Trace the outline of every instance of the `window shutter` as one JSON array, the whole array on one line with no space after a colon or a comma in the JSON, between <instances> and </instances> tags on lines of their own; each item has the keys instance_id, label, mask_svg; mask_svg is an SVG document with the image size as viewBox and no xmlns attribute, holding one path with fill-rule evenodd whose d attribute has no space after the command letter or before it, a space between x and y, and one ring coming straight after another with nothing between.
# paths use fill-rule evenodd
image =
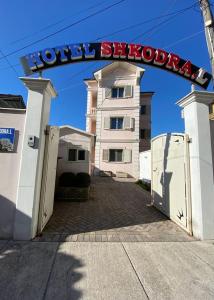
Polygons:
<instances>
[{"instance_id":1,"label":"window shutter","mask_svg":"<svg viewBox=\"0 0 214 300\"><path fill-rule=\"evenodd\" d=\"M90 160L90 153L87 149L85 152L85 162L89 162Z\"/></svg>"},{"instance_id":2,"label":"window shutter","mask_svg":"<svg viewBox=\"0 0 214 300\"><path fill-rule=\"evenodd\" d=\"M132 86L125 86L125 97L132 97Z\"/></svg>"},{"instance_id":3,"label":"window shutter","mask_svg":"<svg viewBox=\"0 0 214 300\"><path fill-rule=\"evenodd\" d=\"M104 161L108 162L109 160L109 150L107 149L103 149L103 161Z\"/></svg>"},{"instance_id":4,"label":"window shutter","mask_svg":"<svg viewBox=\"0 0 214 300\"><path fill-rule=\"evenodd\" d=\"M128 116L124 117L124 128L125 130L130 129L130 117L126 117Z\"/></svg>"},{"instance_id":5,"label":"window shutter","mask_svg":"<svg viewBox=\"0 0 214 300\"><path fill-rule=\"evenodd\" d=\"M123 162L128 163L130 163L132 160L132 150L128 149L124 149L123 152Z\"/></svg>"},{"instance_id":6,"label":"window shutter","mask_svg":"<svg viewBox=\"0 0 214 300\"><path fill-rule=\"evenodd\" d=\"M110 118L109 117L105 117L104 120L104 129L110 129Z\"/></svg>"},{"instance_id":7,"label":"window shutter","mask_svg":"<svg viewBox=\"0 0 214 300\"><path fill-rule=\"evenodd\" d=\"M111 88L105 88L105 98L110 98L111 96Z\"/></svg>"},{"instance_id":8,"label":"window shutter","mask_svg":"<svg viewBox=\"0 0 214 300\"><path fill-rule=\"evenodd\" d=\"M135 120L134 118L130 118L130 129L134 130Z\"/></svg>"}]
</instances>

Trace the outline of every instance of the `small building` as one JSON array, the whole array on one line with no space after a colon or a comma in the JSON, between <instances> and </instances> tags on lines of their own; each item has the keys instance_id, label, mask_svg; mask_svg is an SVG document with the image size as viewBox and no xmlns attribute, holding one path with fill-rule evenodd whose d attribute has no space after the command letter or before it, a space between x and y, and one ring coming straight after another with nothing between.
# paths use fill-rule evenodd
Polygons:
<instances>
[{"instance_id":1,"label":"small building","mask_svg":"<svg viewBox=\"0 0 214 300\"><path fill-rule=\"evenodd\" d=\"M68 125L60 127L59 149L58 153L57 174L57 179L63 172L70 172L75 173L84 172L90 174L92 173L91 154L92 149L94 146L94 135L92 134Z\"/></svg>"},{"instance_id":2,"label":"small building","mask_svg":"<svg viewBox=\"0 0 214 300\"><path fill-rule=\"evenodd\" d=\"M114 62L95 72L94 78L85 80L87 87L87 104L86 127L86 131L90 133L95 134L96 138L95 148L92 152L92 160L94 160L95 170L94 174L98 175L103 172L107 173L111 173L118 176L130 176L135 178L139 178L140 167L139 166L139 153L150 149L151 129L151 99L154 92L140 92L140 85L141 79L144 73L144 69L134 64L123 62Z\"/></svg>"}]
</instances>

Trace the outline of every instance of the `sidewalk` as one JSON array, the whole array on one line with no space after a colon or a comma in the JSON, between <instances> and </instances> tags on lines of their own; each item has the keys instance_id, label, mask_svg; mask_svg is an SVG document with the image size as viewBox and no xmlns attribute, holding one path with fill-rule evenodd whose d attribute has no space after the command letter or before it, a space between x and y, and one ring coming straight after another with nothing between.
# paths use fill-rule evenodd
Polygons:
<instances>
[{"instance_id":1,"label":"sidewalk","mask_svg":"<svg viewBox=\"0 0 214 300\"><path fill-rule=\"evenodd\" d=\"M116 243L76 242L14 242L0 241L0 300L38 300L42 299L61 300L77 300L81 299L88 300L129 300L152 299L214 299L214 241L204 242L195 241L185 242L148 242Z\"/></svg>"}]
</instances>

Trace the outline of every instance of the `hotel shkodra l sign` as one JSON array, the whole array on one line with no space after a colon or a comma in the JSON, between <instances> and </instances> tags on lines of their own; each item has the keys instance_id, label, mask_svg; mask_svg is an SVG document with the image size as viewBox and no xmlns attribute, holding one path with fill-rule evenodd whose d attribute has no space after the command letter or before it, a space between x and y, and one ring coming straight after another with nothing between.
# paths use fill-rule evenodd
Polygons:
<instances>
[{"instance_id":1,"label":"hotel shkodra l sign","mask_svg":"<svg viewBox=\"0 0 214 300\"><path fill-rule=\"evenodd\" d=\"M40 72L46 69L76 62L98 60L112 60L132 62L150 65L156 67L169 71L191 81L191 82L200 86L205 89L207 88L212 77L212 75L207 72L202 68L198 67L188 60L183 59L175 54L161 49L157 49L152 47L138 44L130 44L122 42L103 42L99 43L90 43L70 44L51 48L47 48L43 50L34 52L22 57L21 60L26 75L30 75L36 72Z\"/></svg>"}]
</instances>

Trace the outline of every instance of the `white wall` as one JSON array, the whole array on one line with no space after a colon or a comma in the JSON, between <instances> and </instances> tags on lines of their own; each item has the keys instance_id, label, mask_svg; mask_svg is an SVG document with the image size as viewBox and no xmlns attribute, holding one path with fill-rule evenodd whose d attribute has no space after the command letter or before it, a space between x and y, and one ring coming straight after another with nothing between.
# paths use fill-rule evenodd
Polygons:
<instances>
[{"instance_id":1,"label":"white wall","mask_svg":"<svg viewBox=\"0 0 214 300\"><path fill-rule=\"evenodd\" d=\"M59 145L58 159L57 172L58 179L60 175L65 172L69 172L78 173L80 172L91 173L91 166L90 161L92 141L92 137L83 135L84 134L72 133L67 135L60 138ZM74 149L86 150L86 160L84 161L78 161L74 162L72 161L68 161L68 153L69 149Z\"/></svg>"},{"instance_id":2,"label":"white wall","mask_svg":"<svg viewBox=\"0 0 214 300\"><path fill-rule=\"evenodd\" d=\"M0 177L0 238L12 238L13 234L13 229L16 204L17 191L19 175L21 154L22 148L25 117L25 110L0 109L0 127L11 128L15 128L15 145L14 152L10 153L0 152L0 164L1 168Z\"/></svg>"},{"instance_id":3,"label":"white wall","mask_svg":"<svg viewBox=\"0 0 214 300\"><path fill-rule=\"evenodd\" d=\"M214 239L214 193L213 166L212 151L210 127L209 112L209 106L214 100L214 93L210 92L198 91L193 91L181 99L176 103L183 109L183 113L185 124L185 133L189 135L190 141L189 145L190 165L191 198L192 208L192 226L193 234L196 238L203 239Z\"/></svg>"},{"instance_id":4,"label":"white wall","mask_svg":"<svg viewBox=\"0 0 214 300\"><path fill-rule=\"evenodd\" d=\"M140 89L139 82L140 76L135 66L119 65L112 65L112 66L103 69L100 72L101 79L99 81L97 96L97 108L96 131L97 138L96 139L95 162L96 174L100 171L111 171L115 173L119 171L127 173L135 178L139 178L139 118L140 96ZM129 163L116 163L104 162L102 159L102 150L107 148L108 149L112 148L113 149L127 148L132 150L132 161ZM134 126L134 130L110 130L104 128L104 117L127 116L135 118ZM109 99L105 97L105 89L115 86L127 86L132 85L133 89L132 97L121 99Z\"/></svg>"},{"instance_id":5,"label":"white wall","mask_svg":"<svg viewBox=\"0 0 214 300\"><path fill-rule=\"evenodd\" d=\"M135 154L138 150L139 146L138 142L134 143L129 143L125 142L121 143L114 142L116 143L110 142L102 142L101 144L97 143L96 144L96 152L95 161L99 160L100 158L100 165L99 169L94 169L96 170L95 175L98 175L100 170L106 171L110 171L116 174L116 172L124 172L134 177L135 177L136 172L135 167ZM131 150L132 152L132 157L131 162L123 163L125 162L107 162L102 160L103 150L106 149L124 149ZM96 156L100 155L99 156L99 157ZM96 164L95 167L96 168Z\"/></svg>"},{"instance_id":6,"label":"white wall","mask_svg":"<svg viewBox=\"0 0 214 300\"><path fill-rule=\"evenodd\" d=\"M189 164L188 145L186 137L184 134L168 134L170 133L160 135L152 139L152 147L151 151L152 155L152 197L153 205L184 229L191 233L191 210L189 210L190 205L189 174Z\"/></svg>"},{"instance_id":7,"label":"white wall","mask_svg":"<svg viewBox=\"0 0 214 300\"><path fill-rule=\"evenodd\" d=\"M151 150L149 150L140 153L140 179L146 182L151 182Z\"/></svg>"},{"instance_id":8,"label":"white wall","mask_svg":"<svg viewBox=\"0 0 214 300\"><path fill-rule=\"evenodd\" d=\"M210 128L211 142L212 153L212 157L213 167L214 168L214 124L214 120L210 120ZM214 169L213 168L213 174L214 173Z\"/></svg>"},{"instance_id":9,"label":"white wall","mask_svg":"<svg viewBox=\"0 0 214 300\"><path fill-rule=\"evenodd\" d=\"M14 239L19 240L30 240L37 234L38 216L40 201L40 196L44 156L46 135L46 129L48 124L51 98L56 96L56 92L53 87L49 79L39 78L21 78L28 89L28 96L26 116L22 153L21 158L21 163L18 187L17 206L14 227ZM32 147L28 145L29 136L35 136L35 145Z\"/></svg>"}]
</instances>

